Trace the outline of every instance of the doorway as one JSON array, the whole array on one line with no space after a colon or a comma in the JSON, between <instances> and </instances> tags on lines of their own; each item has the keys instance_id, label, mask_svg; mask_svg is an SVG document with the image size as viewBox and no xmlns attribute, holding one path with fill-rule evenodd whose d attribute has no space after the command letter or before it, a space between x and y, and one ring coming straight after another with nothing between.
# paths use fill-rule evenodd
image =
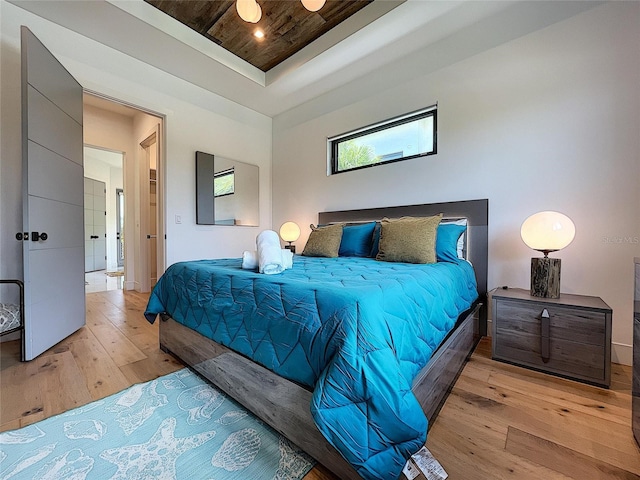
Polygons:
<instances>
[{"instance_id":1,"label":"doorway","mask_svg":"<svg viewBox=\"0 0 640 480\"><path fill-rule=\"evenodd\" d=\"M84 209L85 215L85 293L121 289L124 285L124 264L120 262L118 239L119 235L118 224L119 213L117 208L118 196L118 190L123 191L123 175L124 153L86 144L83 150L85 185Z\"/></svg>"},{"instance_id":2,"label":"doorway","mask_svg":"<svg viewBox=\"0 0 640 480\"><path fill-rule=\"evenodd\" d=\"M84 100L84 123L85 143L103 150L118 151L122 159L122 184L107 186L107 212L112 212L107 221L107 273L121 273L121 289L149 292L152 285L151 275L147 273L150 266L156 266L152 278L157 278L164 270L164 242L149 241L148 235L164 237L163 222L161 170L163 117L148 111L85 91ZM142 143L147 139L153 144L155 179L152 198L150 180L150 157ZM106 290L107 284L111 279L104 280ZM148 137L154 134L153 143Z\"/></svg>"},{"instance_id":3,"label":"doorway","mask_svg":"<svg viewBox=\"0 0 640 480\"><path fill-rule=\"evenodd\" d=\"M147 291L154 287L157 281L158 273L158 264L157 260L158 240L157 230L158 224L157 191L157 166L158 161L157 148L157 132L153 131L148 137L143 140L140 144L143 150L145 180L148 186L143 204L148 206L147 214L144 222L147 227L147 265L143 272L143 275L145 283L143 291Z\"/></svg>"}]
</instances>

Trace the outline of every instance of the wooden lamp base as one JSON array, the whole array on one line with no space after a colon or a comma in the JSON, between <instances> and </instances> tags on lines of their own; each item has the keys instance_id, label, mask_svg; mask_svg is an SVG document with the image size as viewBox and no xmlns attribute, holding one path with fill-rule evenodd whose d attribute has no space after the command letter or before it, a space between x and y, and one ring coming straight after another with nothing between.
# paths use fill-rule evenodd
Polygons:
<instances>
[{"instance_id":1,"label":"wooden lamp base","mask_svg":"<svg viewBox=\"0 0 640 480\"><path fill-rule=\"evenodd\" d=\"M530 294L535 297L556 298L560 298L560 283L561 259L544 257L545 258L531 258L531 279Z\"/></svg>"}]
</instances>

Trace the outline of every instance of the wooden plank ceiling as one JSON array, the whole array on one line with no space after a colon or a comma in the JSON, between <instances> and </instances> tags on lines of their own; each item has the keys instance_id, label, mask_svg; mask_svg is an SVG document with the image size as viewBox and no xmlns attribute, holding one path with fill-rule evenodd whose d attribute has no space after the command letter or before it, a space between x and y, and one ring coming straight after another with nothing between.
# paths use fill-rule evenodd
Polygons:
<instances>
[{"instance_id":1,"label":"wooden plank ceiling","mask_svg":"<svg viewBox=\"0 0 640 480\"><path fill-rule=\"evenodd\" d=\"M146 2L167 14L261 70L265 72L277 65L364 7L373 0L327 0L326 4L317 12L309 12L299 0L257 0L262 9L262 16L259 22L254 24L243 21L237 13L234 0L145 0ZM258 28L266 35L261 39L255 38L254 33Z\"/></svg>"}]
</instances>

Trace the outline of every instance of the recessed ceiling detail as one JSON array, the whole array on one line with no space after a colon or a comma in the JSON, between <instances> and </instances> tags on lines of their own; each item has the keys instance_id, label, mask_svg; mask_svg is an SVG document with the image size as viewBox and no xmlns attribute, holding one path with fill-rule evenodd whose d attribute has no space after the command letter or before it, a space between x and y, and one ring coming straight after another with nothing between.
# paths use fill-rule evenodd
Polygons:
<instances>
[{"instance_id":1,"label":"recessed ceiling detail","mask_svg":"<svg viewBox=\"0 0 640 480\"><path fill-rule=\"evenodd\" d=\"M258 0L262 10L262 18L256 23L246 23L237 13L234 0L144 0L153 6L204 36L252 65L265 72L282 62L306 46L373 1L374 0L328 0L318 12L308 11L299 0ZM264 34L264 38L258 40L253 34L259 28Z\"/></svg>"}]
</instances>

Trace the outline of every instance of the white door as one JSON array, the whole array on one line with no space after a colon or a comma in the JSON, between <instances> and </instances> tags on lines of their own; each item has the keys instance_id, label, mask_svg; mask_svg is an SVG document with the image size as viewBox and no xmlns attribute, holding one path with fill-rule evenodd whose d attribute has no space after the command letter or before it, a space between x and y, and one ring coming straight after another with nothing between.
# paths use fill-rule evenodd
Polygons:
<instances>
[{"instance_id":1,"label":"white door","mask_svg":"<svg viewBox=\"0 0 640 480\"><path fill-rule=\"evenodd\" d=\"M141 292L148 292L157 284L158 272L163 272L159 267L160 262L158 252L163 246L158 235L159 225L158 217L160 192L158 182L159 163L158 148L158 132L157 130L140 143L144 151L144 159L145 184L142 189L141 205L145 205L149 208L141 208L141 224L146 232L146 246L147 254L142 271Z\"/></svg>"},{"instance_id":2,"label":"white door","mask_svg":"<svg viewBox=\"0 0 640 480\"><path fill-rule=\"evenodd\" d=\"M89 272L106 269L106 183L101 181L85 177L84 180L84 227L85 249L85 272Z\"/></svg>"},{"instance_id":3,"label":"white door","mask_svg":"<svg viewBox=\"0 0 640 480\"><path fill-rule=\"evenodd\" d=\"M83 326L85 321L84 254L83 227L83 89L58 61L26 27L21 27L22 85L23 202L23 248L25 299L25 360L31 360Z\"/></svg>"}]
</instances>

